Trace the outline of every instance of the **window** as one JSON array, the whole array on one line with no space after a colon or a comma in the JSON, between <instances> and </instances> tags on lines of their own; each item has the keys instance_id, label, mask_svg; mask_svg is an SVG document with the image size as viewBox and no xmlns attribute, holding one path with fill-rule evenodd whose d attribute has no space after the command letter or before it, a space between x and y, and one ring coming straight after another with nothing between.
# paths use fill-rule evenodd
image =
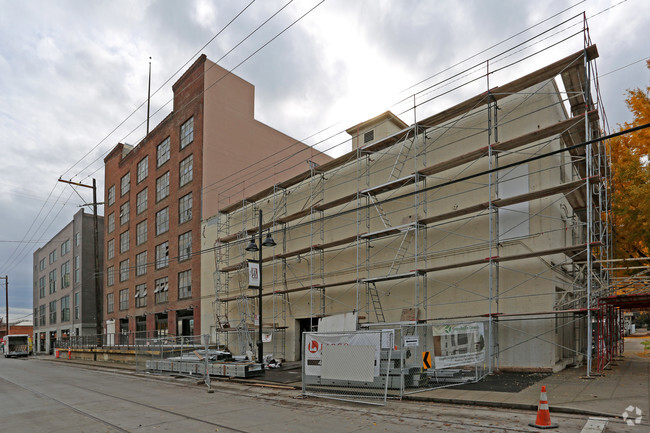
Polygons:
<instances>
[{"instance_id":1,"label":"window","mask_svg":"<svg viewBox=\"0 0 650 433\"><path fill-rule=\"evenodd\" d=\"M61 322L65 322L70 320L70 312L69 295L67 295L63 297L62 296L60 305L61 311Z\"/></svg>"},{"instance_id":2,"label":"window","mask_svg":"<svg viewBox=\"0 0 650 433\"><path fill-rule=\"evenodd\" d=\"M51 264L55 262L56 260L56 249L49 254L49 264Z\"/></svg>"},{"instance_id":3,"label":"window","mask_svg":"<svg viewBox=\"0 0 650 433\"><path fill-rule=\"evenodd\" d=\"M157 202L163 199L169 195L169 172L166 172L165 174L159 177L156 181L156 200Z\"/></svg>"},{"instance_id":4,"label":"window","mask_svg":"<svg viewBox=\"0 0 650 433\"><path fill-rule=\"evenodd\" d=\"M155 289L154 291L156 304L167 302L168 298L168 277L163 277L155 280Z\"/></svg>"},{"instance_id":5,"label":"window","mask_svg":"<svg viewBox=\"0 0 650 433\"><path fill-rule=\"evenodd\" d=\"M107 313L113 313L114 311L114 295L113 293L109 293L108 295L107 293L107 304L106 302L107 308Z\"/></svg>"},{"instance_id":6,"label":"window","mask_svg":"<svg viewBox=\"0 0 650 433\"><path fill-rule=\"evenodd\" d=\"M55 269L49 272L49 293L51 294L56 292L56 280L57 278L56 273L56 269Z\"/></svg>"},{"instance_id":7,"label":"window","mask_svg":"<svg viewBox=\"0 0 650 433\"><path fill-rule=\"evenodd\" d=\"M193 155L189 156L180 162L180 185L181 187L185 185L190 182L193 178Z\"/></svg>"},{"instance_id":8,"label":"window","mask_svg":"<svg viewBox=\"0 0 650 433\"><path fill-rule=\"evenodd\" d=\"M192 192L179 199L179 225L187 221L191 220L192 216Z\"/></svg>"},{"instance_id":9,"label":"window","mask_svg":"<svg viewBox=\"0 0 650 433\"><path fill-rule=\"evenodd\" d=\"M120 225L124 225L125 224L129 221L130 213L130 202L126 201L128 202L126 202L120 206Z\"/></svg>"},{"instance_id":10,"label":"window","mask_svg":"<svg viewBox=\"0 0 650 433\"><path fill-rule=\"evenodd\" d=\"M123 253L128 251L129 250L130 242L130 231L128 230L120 234L120 253Z\"/></svg>"},{"instance_id":11,"label":"window","mask_svg":"<svg viewBox=\"0 0 650 433\"><path fill-rule=\"evenodd\" d=\"M135 286L135 300L136 308L145 307L147 303L146 300L146 284L140 284Z\"/></svg>"},{"instance_id":12,"label":"window","mask_svg":"<svg viewBox=\"0 0 650 433\"><path fill-rule=\"evenodd\" d=\"M67 240L61 244L61 256L63 256L69 252L71 244L70 239Z\"/></svg>"},{"instance_id":13,"label":"window","mask_svg":"<svg viewBox=\"0 0 650 433\"><path fill-rule=\"evenodd\" d=\"M45 278L44 276L39 278L39 297L41 298L45 297Z\"/></svg>"},{"instance_id":14,"label":"window","mask_svg":"<svg viewBox=\"0 0 650 433\"><path fill-rule=\"evenodd\" d=\"M108 188L107 197L108 206L110 206L114 204L115 200L115 185L112 185L112 186Z\"/></svg>"},{"instance_id":15,"label":"window","mask_svg":"<svg viewBox=\"0 0 650 433\"><path fill-rule=\"evenodd\" d=\"M119 196L123 196L130 191L130 172L128 172L121 178L120 185L121 195Z\"/></svg>"},{"instance_id":16,"label":"window","mask_svg":"<svg viewBox=\"0 0 650 433\"><path fill-rule=\"evenodd\" d=\"M136 225L136 245L140 245L147 241L147 220L144 220Z\"/></svg>"},{"instance_id":17,"label":"window","mask_svg":"<svg viewBox=\"0 0 650 433\"><path fill-rule=\"evenodd\" d=\"M136 255L136 276L146 275L147 265L147 251L142 252Z\"/></svg>"},{"instance_id":18,"label":"window","mask_svg":"<svg viewBox=\"0 0 650 433\"><path fill-rule=\"evenodd\" d=\"M184 261L190 259L191 255L191 249L192 235L191 231L183 234L179 236L178 247L179 251L178 252L178 262Z\"/></svg>"},{"instance_id":19,"label":"window","mask_svg":"<svg viewBox=\"0 0 650 433\"><path fill-rule=\"evenodd\" d=\"M80 319L80 294L81 293L78 292L74 293L74 319L76 320Z\"/></svg>"},{"instance_id":20,"label":"window","mask_svg":"<svg viewBox=\"0 0 650 433\"><path fill-rule=\"evenodd\" d=\"M128 287L127 289L123 289L119 291L119 309L122 310L127 310L129 306L129 302Z\"/></svg>"},{"instance_id":21,"label":"window","mask_svg":"<svg viewBox=\"0 0 650 433\"><path fill-rule=\"evenodd\" d=\"M183 149L193 141L193 117L189 118L181 127L180 136L180 148Z\"/></svg>"},{"instance_id":22,"label":"window","mask_svg":"<svg viewBox=\"0 0 650 433\"><path fill-rule=\"evenodd\" d=\"M51 301L49 304L49 323L52 324L56 324L57 314L57 306L56 299L55 301Z\"/></svg>"},{"instance_id":23,"label":"window","mask_svg":"<svg viewBox=\"0 0 650 433\"><path fill-rule=\"evenodd\" d=\"M75 246L80 246L81 234L82 233L78 232L74 235L75 241Z\"/></svg>"},{"instance_id":24,"label":"window","mask_svg":"<svg viewBox=\"0 0 650 433\"><path fill-rule=\"evenodd\" d=\"M145 156L137 165L137 183L139 183L143 181L148 175L148 156Z\"/></svg>"},{"instance_id":25,"label":"window","mask_svg":"<svg viewBox=\"0 0 650 433\"><path fill-rule=\"evenodd\" d=\"M107 268L107 286L113 286L114 284L114 266L111 266Z\"/></svg>"},{"instance_id":26,"label":"window","mask_svg":"<svg viewBox=\"0 0 650 433\"><path fill-rule=\"evenodd\" d=\"M119 265L120 281L121 282L128 280L129 276L129 259L128 259L121 261Z\"/></svg>"},{"instance_id":27,"label":"window","mask_svg":"<svg viewBox=\"0 0 650 433\"><path fill-rule=\"evenodd\" d=\"M160 269L164 268L168 266L169 260L168 242L165 242L157 246L155 251L156 255L156 269Z\"/></svg>"},{"instance_id":28,"label":"window","mask_svg":"<svg viewBox=\"0 0 650 433\"><path fill-rule=\"evenodd\" d=\"M136 213L139 214L143 212L147 209L148 203L148 188L144 188L143 190L139 192L136 196Z\"/></svg>"},{"instance_id":29,"label":"window","mask_svg":"<svg viewBox=\"0 0 650 433\"><path fill-rule=\"evenodd\" d=\"M46 324L46 305L40 305L39 308L39 325L41 326L45 326Z\"/></svg>"},{"instance_id":30,"label":"window","mask_svg":"<svg viewBox=\"0 0 650 433\"><path fill-rule=\"evenodd\" d=\"M178 298L180 299L191 298L191 270L187 270L178 274Z\"/></svg>"},{"instance_id":31,"label":"window","mask_svg":"<svg viewBox=\"0 0 650 433\"><path fill-rule=\"evenodd\" d=\"M116 214L112 213L108 215L108 233L112 233L114 231L115 227L115 215Z\"/></svg>"},{"instance_id":32,"label":"window","mask_svg":"<svg viewBox=\"0 0 650 433\"><path fill-rule=\"evenodd\" d=\"M36 307L35 309L34 307L33 320L33 326L36 327L38 326L38 307Z\"/></svg>"},{"instance_id":33,"label":"window","mask_svg":"<svg viewBox=\"0 0 650 433\"><path fill-rule=\"evenodd\" d=\"M40 271L41 269L41 271L45 269L45 258L44 258L40 260L39 269Z\"/></svg>"},{"instance_id":34,"label":"window","mask_svg":"<svg viewBox=\"0 0 650 433\"><path fill-rule=\"evenodd\" d=\"M168 231L169 229L169 208L167 207L156 213L156 235L159 235Z\"/></svg>"},{"instance_id":35,"label":"window","mask_svg":"<svg viewBox=\"0 0 650 433\"><path fill-rule=\"evenodd\" d=\"M78 254L74 259L74 280L75 284L80 282L80 257Z\"/></svg>"},{"instance_id":36,"label":"window","mask_svg":"<svg viewBox=\"0 0 650 433\"><path fill-rule=\"evenodd\" d=\"M70 286L70 261L68 261L61 265L61 275L62 283L60 287L65 288Z\"/></svg>"},{"instance_id":37,"label":"window","mask_svg":"<svg viewBox=\"0 0 650 433\"><path fill-rule=\"evenodd\" d=\"M109 259L109 260L114 258L114 239L110 239L107 243L107 259Z\"/></svg>"},{"instance_id":38,"label":"window","mask_svg":"<svg viewBox=\"0 0 650 433\"><path fill-rule=\"evenodd\" d=\"M168 137L157 146L157 167L159 167L163 164L170 159L170 138Z\"/></svg>"},{"instance_id":39,"label":"window","mask_svg":"<svg viewBox=\"0 0 650 433\"><path fill-rule=\"evenodd\" d=\"M371 130L364 133L364 144L370 142L374 140L374 130Z\"/></svg>"}]
</instances>

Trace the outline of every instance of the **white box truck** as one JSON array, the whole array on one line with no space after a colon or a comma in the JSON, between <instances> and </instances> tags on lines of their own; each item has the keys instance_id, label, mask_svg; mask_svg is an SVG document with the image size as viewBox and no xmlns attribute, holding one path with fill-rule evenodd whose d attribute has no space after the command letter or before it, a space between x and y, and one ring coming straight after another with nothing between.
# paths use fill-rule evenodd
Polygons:
<instances>
[{"instance_id":1,"label":"white box truck","mask_svg":"<svg viewBox=\"0 0 650 433\"><path fill-rule=\"evenodd\" d=\"M5 358L15 356L29 356L32 351L32 345L31 336L24 334L20 334L18 335L8 335L3 337L3 353Z\"/></svg>"}]
</instances>

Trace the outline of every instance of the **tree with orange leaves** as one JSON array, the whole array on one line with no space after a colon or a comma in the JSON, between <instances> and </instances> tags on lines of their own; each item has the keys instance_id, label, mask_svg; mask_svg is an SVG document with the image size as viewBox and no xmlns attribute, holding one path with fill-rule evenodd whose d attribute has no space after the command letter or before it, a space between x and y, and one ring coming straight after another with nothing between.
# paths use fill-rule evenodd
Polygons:
<instances>
[{"instance_id":1,"label":"tree with orange leaves","mask_svg":"<svg viewBox=\"0 0 650 433\"><path fill-rule=\"evenodd\" d=\"M621 258L636 257L648 257L650 249L650 130L646 128L635 132L617 137L611 140L612 173L613 193L612 207L613 211L615 236L614 245L616 256ZM621 130L650 123L650 86L644 90L637 88L627 92L626 104L633 115L633 122L622 125ZM650 60L646 65L650 70Z\"/></svg>"}]
</instances>

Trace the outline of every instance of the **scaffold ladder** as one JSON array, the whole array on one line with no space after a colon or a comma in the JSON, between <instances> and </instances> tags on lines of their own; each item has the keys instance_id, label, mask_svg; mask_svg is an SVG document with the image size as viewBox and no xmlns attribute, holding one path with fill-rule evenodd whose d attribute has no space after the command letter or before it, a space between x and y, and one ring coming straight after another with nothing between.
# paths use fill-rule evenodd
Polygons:
<instances>
[{"instance_id":1,"label":"scaffold ladder","mask_svg":"<svg viewBox=\"0 0 650 433\"><path fill-rule=\"evenodd\" d=\"M248 350L253 351L253 344L250 333L248 327L247 319L251 318L250 314L249 301L247 296L243 295L238 302L239 316L241 320L237 328L238 333L238 337L240 348L240 354L245 355Z\"/></svg>"},{"instance_id":2,"label":"scaffold ladder","mask_svg":"<svg viewBox=\"0 0 650 433\"><path fill-rule=\"evenodd\" d=\"M383 310L376 285L374 282L368 284L368 291L370 299L371 300L376 317L377 322L385 322L385 318Z\"/></svg>"},{"instance_id":3,"label":"scaffold ladder","mask_svg":"<svg viewBox=\"0 0 650 433\"><path fill-rule=\"evenodd\" d=\"M400 265L405 257L408 250L411 244L413 238L414 231L415 233L414 227L410 227L404 230L404 234L402 238L401 242L395 257L388 272L389 275L397 273L399 270Z\"/></svg>"},{"instance_id":4,"label":"scaffold ladder","mask_svg":"<svg viewBox=\"0 0 650 433\"><path fill-rule=\"evenodd\" d=\"M392 226L389 220L385 211L381 205L381 203L377 201L377 198L372 194L368 194L368 196L371 202L374 206L377 211L380 218L385 227L386 228L388 228L393 227Z\"/></svg>"},{"instance_id":5,"label":"scaffold ladder","mask_svg":"<svg viewBox=\"0 0 650 433\"><path fill-rule=\"evenodd\" d=\"M408 159L411 148L415 139L413 138L409 139L407 135L402 142L397 156L389 177L389 181L399 179L403 170L404 165Z\"/></svg>"}]
</instances>

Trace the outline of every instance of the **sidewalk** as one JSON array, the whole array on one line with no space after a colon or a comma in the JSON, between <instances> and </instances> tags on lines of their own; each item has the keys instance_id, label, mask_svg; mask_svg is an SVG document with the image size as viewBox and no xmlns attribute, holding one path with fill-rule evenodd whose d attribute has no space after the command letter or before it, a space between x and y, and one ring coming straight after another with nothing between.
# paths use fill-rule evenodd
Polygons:
<instances>
[{"instance_id":1,"label":"sidewalk","mask_svg":"<svg viewBox=\"0 0 650 433\"><path fill-rule=\"evenodd\" d=\"M650 351L644 353L641 341L650 340L650 335L646 334L626 338L624 357L602 375L593 374L591 378L586 378L586 368L569 368L545 378L517 392L506 392L460 389L456 387L443 388L411 394L404 398L412 400L468 405L479 405L529 410L537 410L542 385L546 386L548 399L551 412L573 413L597 416L620 417L627 407L632 406L640 408L644 413L643 425L647 425L650 412ZM287 363L282 370L269 370L265 377L236 380L237 382L250 384L257 383L275 384L301 390L301 372L299 363ZM135 365L110 362L57 359L53 356L43 356L42 359L71 364L127 371L135 373Z\"/></svg>"}]
</instances>

